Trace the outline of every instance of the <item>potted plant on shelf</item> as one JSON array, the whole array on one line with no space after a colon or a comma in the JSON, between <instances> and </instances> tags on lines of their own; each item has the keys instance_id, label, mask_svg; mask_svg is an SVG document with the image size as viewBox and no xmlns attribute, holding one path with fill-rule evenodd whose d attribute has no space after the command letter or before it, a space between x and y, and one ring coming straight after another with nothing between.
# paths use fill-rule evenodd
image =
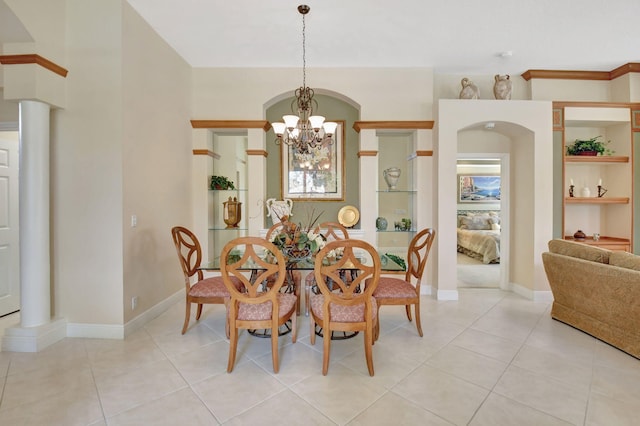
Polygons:
<instances>
[{"instance_id":1,"label":"potted plant on shelf","mask_svg":"<svg viewBox=\"0 0 640 426\"><path fill-rule=\"evenodd\" d=\"M605 142L597 140L603 136L599 135L590 139L584 140L576 139L573 144L566 147L566 155L584 155L588 156L607 155L613 154L613 151L606 147L611 142L610 140Z\"/></svg>"},{"instance_id":2,"label":"potted plant on shelf","mask_svg":"<svg viewBox=\"0 0 640 426\"><path fill-rule=\"evenodd\" d=\"M211 178L210 188L214 190L235 190L234 183L226 177L222 176L215 176L214 174Z\"/></svg>"}]
</instances>

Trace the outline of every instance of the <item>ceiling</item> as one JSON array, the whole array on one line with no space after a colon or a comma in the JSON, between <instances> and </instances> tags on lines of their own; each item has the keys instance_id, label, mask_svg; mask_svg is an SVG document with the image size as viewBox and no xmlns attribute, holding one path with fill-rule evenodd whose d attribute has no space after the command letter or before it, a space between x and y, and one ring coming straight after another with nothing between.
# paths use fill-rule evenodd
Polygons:
<instances>
[{"instance_id":1,"label":"ceiling","mask_svg":"<svg viewBox=\"0 0 640 426\"><path fill-rule=\"evenodd\" d=\"M307 64L309 68L336 67L427 67L439 74L519 74L530 69L609 71L629 62L640 62L640 32L637 21L640 14L640 0L468 0L446 1L423 0L260 0L126 0L192 67L302 67L302 18L296 7L303 1L312 8L306 18ZM0 0L0 43L31 41L31 37L8 7Z\"/></svg>"},{"instance_id":2,"label":"ceiling","mask_svg":"<svg viewBox=\"0 0 640 426\"><path fill-rule=\"evenodd\" d=\"M312 8L306 19L307 67L428 67L440 74L518 74L531 69L610 71L628 62L640 62L640 31L638 27L640 0L468 0L446 1L422 0L290 0L127 0L150 25L193 67L300 67L302 63L302 18L296 7L304 1Z\"/></svg>"}]
</instances>

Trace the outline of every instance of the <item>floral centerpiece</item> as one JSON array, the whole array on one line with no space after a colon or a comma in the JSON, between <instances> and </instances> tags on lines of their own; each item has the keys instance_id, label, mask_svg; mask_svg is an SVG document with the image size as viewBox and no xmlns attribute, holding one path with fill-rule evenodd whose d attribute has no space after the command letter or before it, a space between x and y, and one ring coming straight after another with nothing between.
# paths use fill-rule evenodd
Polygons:
<instances>
[{"instance_id":1,"label":"floral centerpiece","mask_svg":"<svg viewBox=\"0 0 640 426\"><path fill-rule=\"evenodd\" d=\"M325 237L319 233L316 233L313 228L321 214L314 215L313 211L309 217L307 225L297 224L289 221L287 215L280 218L283 227L278 232L274 232L269 239L275 246L279 248L288 261L298 261L309 258L314 255L325 246L326 242Z\"/></svg>"}]
</instances>

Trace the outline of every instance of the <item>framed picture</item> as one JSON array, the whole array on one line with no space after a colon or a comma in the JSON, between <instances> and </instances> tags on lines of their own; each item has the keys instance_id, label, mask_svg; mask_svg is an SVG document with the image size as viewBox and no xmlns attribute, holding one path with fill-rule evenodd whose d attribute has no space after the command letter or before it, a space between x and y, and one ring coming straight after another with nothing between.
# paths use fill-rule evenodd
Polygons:
<instances>
[{"instance_id":1,"label":"framed picture","mask_svg":"<svg viewBox=\"0 0 640 426\"><path fill-rule=\"evenodd\" d=\"M499 203L501 195L501 179L499 175L458 174L458 203Z\"/></svg>"},{"instance_id":2,"label":"framed picture","mask_svg":"<svg viewBox=\"0 0 640 426\"><path fill-rule=\"evenodd\" d=\"M293 147L283 144L281 146L281 191L283 199L340 201L344 200L345 185L344 178L344 129L345 121L334 120L338 123L332 144L324 143L318 148L312 149L310 153L304 154L295 151Z\"/></svg>"}]
</instances>

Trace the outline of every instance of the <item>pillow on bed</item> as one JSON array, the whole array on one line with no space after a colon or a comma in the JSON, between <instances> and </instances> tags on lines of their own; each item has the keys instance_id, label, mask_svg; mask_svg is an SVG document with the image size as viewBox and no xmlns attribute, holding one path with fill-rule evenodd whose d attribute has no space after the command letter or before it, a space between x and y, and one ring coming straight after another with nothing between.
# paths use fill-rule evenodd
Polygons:
<instances>
[{"instance_id":1,"label":"pillow on bed","mask_svg":"<svg viewBox=\"0 0 640 426\"><path fill-rule=\"evenodd\" d=\"M484 216L477 215L475 216L460 217L460 229L477 230L491 230L491 225L488 220L489 219L488 215Z\"/></svg>"}]
</instances>

